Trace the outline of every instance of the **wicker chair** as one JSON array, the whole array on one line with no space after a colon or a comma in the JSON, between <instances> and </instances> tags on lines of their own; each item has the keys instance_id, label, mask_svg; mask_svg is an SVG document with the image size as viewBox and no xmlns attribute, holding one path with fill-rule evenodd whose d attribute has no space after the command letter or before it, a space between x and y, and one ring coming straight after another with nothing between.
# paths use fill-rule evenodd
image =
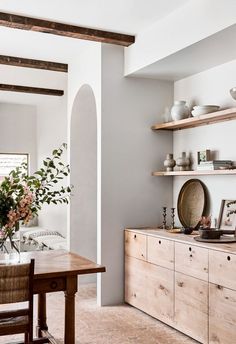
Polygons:
<instances>
[{"instance_id":1,"label":"wicker chair","mask_svg":"<svg viewBox=\"0 0 236 344\"><path fill-rule=\"evenodd\" d=\"M33 340L33 286L34 264L34 260L31 260L31 262L27 264L7 265L0 265L0 304L5 304L23 302L28 301L28 307L21 309L5 311L0 311L0 336L17 334L20 333L25 333L25 343L31 344Z\"/></svg>"}]
</instances>

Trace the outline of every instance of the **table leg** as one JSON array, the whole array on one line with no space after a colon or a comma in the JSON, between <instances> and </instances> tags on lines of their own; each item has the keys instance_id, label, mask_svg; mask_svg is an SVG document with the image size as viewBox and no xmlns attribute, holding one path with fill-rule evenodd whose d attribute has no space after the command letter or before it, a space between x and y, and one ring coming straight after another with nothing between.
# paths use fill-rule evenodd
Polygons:
<instances>
[{"instance_id":1,"label":"table leg","mask_svg":"<svg viewBox=\"0 0 236 344\"><path fill-rule=\"evenodd\" d=\"M47 320L46 315L46 294L42 293L44 294L38 294L38 325L36 329L38 337L43 337L42 331L45 330L46 330L47 332L48 328L46 321Z\"/></svg>"},{"instance_id":2,"label":"table leg","mask_svg":"<svg viewBox=\"0 0 236 344\"><path fill-rule=\"evenodd\" d=\"M64 340L64 344L75 344L75 295L77 291L77 276L68 276L66 280L65 301L65 319Z\"/></svg>"}]
</instances>

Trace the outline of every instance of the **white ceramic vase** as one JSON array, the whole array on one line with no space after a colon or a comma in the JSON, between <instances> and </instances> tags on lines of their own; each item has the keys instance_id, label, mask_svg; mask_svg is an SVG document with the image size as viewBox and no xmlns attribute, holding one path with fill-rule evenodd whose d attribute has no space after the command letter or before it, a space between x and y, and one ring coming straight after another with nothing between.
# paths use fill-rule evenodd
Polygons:
<instances>
[{"instance_id":1,"label":"white ceramic vase","mask_svg":"<svg viewBox=\"0 0 236 344\"><path fill-rule=\"evenodd\" d=\"M174 104L171 109L171 116L174 121L184 119L189 117L189 109L187 105L186 107L186 101L175 101Z\"/></svg>"}]
</instances>

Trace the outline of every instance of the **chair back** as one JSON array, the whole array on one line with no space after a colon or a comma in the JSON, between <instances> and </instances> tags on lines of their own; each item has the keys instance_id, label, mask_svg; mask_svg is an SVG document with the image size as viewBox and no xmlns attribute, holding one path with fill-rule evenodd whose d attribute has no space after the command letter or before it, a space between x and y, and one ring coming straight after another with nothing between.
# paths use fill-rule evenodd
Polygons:
<instances>
[{"instance_id":1,"label":"chair back","mask_svg":"<svg viewBox=\"0 0 236 344\"><path fill-rule=\"evenodd\" d=\"M33 297L33 286L34 264L33 258L30 263L25 264L7 265L0 265L0 304L15 303L20 302L31 301Z\"/></svg>"}]
</instances>

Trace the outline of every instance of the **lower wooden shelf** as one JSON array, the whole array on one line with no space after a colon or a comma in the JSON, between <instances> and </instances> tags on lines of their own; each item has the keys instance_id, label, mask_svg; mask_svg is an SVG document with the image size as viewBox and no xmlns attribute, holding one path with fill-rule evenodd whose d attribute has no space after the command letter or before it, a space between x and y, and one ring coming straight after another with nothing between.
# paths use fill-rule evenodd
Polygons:
<instances>
[{"instance_id":1,"label":"lower wooden shelf","mask_svg":"<svg viewBox=\"0 0 236 344\"><path fill-rule=\"evenodd\" d=\"M193 171L170 171L172 172L160 171L152 172L152 175L155 176L192 176L211 175L236 175L236 169L230 169L228 170L209 170L201 171L197 170Z\"/></svg>"}]
</instances>

